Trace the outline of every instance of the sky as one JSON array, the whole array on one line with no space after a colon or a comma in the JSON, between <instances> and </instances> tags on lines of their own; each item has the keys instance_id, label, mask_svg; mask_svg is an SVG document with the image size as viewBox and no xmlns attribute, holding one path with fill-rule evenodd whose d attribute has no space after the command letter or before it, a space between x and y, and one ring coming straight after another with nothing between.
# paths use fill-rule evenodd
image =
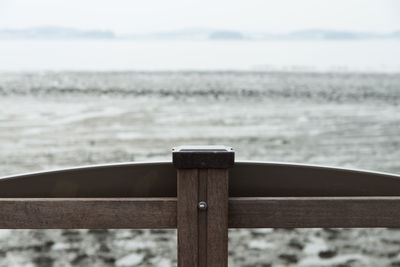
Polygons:
<instances>
[{"instance_id":1,"label":"sky","mask_svg":"<svg viewBox=\"0 0 400 267\"><path fill-rule=\"evenodd\" d=\"M0 0L0 29L8 28L12 29L47 26L74 27L72 28L111 30L118 34L158 32L189 28L207 28L259 32L282 33L305 29L320 29L354 31L387 33L400 30L400 1L396 0L278 0L274 1L268 0L157 0L31 0Z\"/></svg>"}]
</instances>

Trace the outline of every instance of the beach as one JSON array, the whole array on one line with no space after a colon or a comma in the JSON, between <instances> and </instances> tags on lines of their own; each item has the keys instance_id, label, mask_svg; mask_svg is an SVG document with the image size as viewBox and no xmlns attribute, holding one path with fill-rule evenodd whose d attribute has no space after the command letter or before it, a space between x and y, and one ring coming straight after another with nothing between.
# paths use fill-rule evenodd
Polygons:
<instances>
[{"instance_id":1,"label":"beach","mask_svg":"<svg viewBox=\"0 0 400 267\"><path fill-rule=\"evenodd\" d=\"M36 171L117 162L144 161L171 161L171 147L187 144L221 144L234 147L237 160L292 162L400 173L400 75L396 73L285 71L234 71L78 72L43 72L0 72L0 176ZM0 230L0 266L176 266L176 230L116 230ZM400 231L396 229L241 229L229 231L229 264L233 266L400 266Z\"/></svg>"}]
</instances>

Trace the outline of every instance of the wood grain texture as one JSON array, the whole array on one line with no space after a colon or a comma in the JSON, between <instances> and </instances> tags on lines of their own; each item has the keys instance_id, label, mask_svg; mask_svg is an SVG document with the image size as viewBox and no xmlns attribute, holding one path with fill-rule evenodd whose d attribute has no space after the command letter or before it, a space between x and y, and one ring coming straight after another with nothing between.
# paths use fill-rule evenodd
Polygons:
<instances>
[{"instance_id":1,"label":"wood grain texture","mask_svg":"<svg viewBox=\"0 0 400 267\"><path fill-rule=\"evenodd\" d=\"M191 266L195 267L198 266L198 211L197 207L198 201L198 169L179 169L177 176L177 193L178 197L177 204L177 217L178 239L178 266L182 267Z\"/></svg>"},{"instance_id":2,"label":"wood grain texture","mask_svg":"<svg viewBox=\"0 0 400 267\"><path fill-rule=\"evenodd\" d=\"M386 196L400 196L400 176L393 174L383 173L318 166L297 164L264 162L235 162L234 167L230 169L230 197L317 197Z\"/></svg>"},{"instance_id":3,"label":"wood grain texture","mask_svg":"<svg viewBox=\"0 0 400 267\"><path fill-rule=\"evenodd\" d=\"M207 267L222 267L228 265L228 169L208 169L207 186L207 200L208 204L207 219Z\"/></svg>"},{"instance_id":4,"label":"wood grain texture","mask_svg":"<svg viewBox=\"0 0 400 267\"><path fill-rule=\"evenodd\" d=\"M229 203L229 228L274 228L278 227L287 228L339 227L351 228L366 227L400 227L400 197L286 197L276 197L272 198L230 198Z\"/></svg>"},{"instance_id":5,"label":"wood grain texture","mask_svg":"<svg viewBox=\"0 0 400 267\"><path fill-rule=\"evenodd\" d=\"M162 163L151 162L147 163L132 163L116 164L93 166L41 172L5 177L0 177L0 198L70 198L74 197L79 198L104 198L161 197L176 197L176 171L171 163L166 162Z\"/></svg>"},{"instance_id":6,"label":"wood grain texture","mask_svg":"<svg viewBox=\"0 0 400 267\"><path fill-rule=\"evenodd\" d=\"M199 209L198 214L198 256L199 254L198 263L198 267L207 267L207 224L208 214L207 210L200 211ZM198 197L199 201L207 201L207 191L208 182L207 184L208 174L208 170L206 169L199 170L198 185Z\"/></svg>"},{"instance_id":7,"label":"wood grain texture","mask_svg":"<svg viewBox=\"0 0 400 267\"><path fill-rule=\"evenodd\" d=\"M44 198L1 198L0 203L0 228L5 229L67 229L126 228L177 228L177 198ZM229 228L235 228L316 227L400 227L400 197L295 197L279 198L229 198ZM192 224L192 233L197 238L197 222ZM190 212L197 217L197 207ZM196 201L192 201L192 205L197 205ZM213 207L207 211L213 213ZM212 198L207 201L210 206ZM181 223L185 222L183 217Z\"/></svg>"},{"instance_id":8,"label":"wood grain texture","mask_svg":"<svg viewBox=\"0 0 400 267\"><path fill-rule=\"evenodd\" d=\"M80 229L125 228L133 229L136 228L175 228L177 211L176 206L176 198L85 198L81 199L77 198L8 198L2 198L0 201L0 228L7 229Z\"/></svg>"},{"instance_id":9,"label":"wood grain texture","mask_svg":"<svg viewBox=\"0 0 400 267\"><path fill-rule=\"evenodd\" d=\"M211 267L217 266L220 267L227 266L228 258L228 169L178 169L178 199L177 210L178 216L177 220L178 234L178 266ZM198 210L198 201L206 201L208 206L206 210Z\"/></svg>"}]
</instances>

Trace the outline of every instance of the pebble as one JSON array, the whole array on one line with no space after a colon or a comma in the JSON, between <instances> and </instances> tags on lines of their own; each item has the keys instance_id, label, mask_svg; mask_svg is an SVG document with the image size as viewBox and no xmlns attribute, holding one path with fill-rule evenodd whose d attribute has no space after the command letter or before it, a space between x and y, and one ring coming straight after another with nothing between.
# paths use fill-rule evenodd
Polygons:
<instances>
[{"instance_id":1,"label":"pebble","mask_svg":"<svg viewBox=\"0 0 400 267\"><path fill-rule=\"evenodd\" d=\"M268 243L264 240L250 240L248 244L248 248L252 249L256 249L261 250L270 248L275 247L272 244Z\"/></svg>"},{"instance_id":2,"label":"pebble","mask_svg":"<svg viewBox=\"0 0 400 267\"><path fill-rule=\"evenodd\" d=\"M333 250L327 250L323 251L320 251L318 254L320 258L325 258L323 259L331 258L337 255L337 251Z\"/></svg>"},{"instance_id":3,"label":"pebble","mask_svg":"<svg viewBox=\"0 0 400 267\"><path fill-rule=\"evenodd\" d=\"M130 254L116 261L115 264L117 266L131 266L136 265L142 262L144 257L143 255L135 253L131 254Z\"/></svg>"},{"instance_id":4,"label":"pebble","mask_svg":"<svg viewBox=\"0 0 400 267\"><path fill-rule=\"evenodd\" d=\"M279 258L287 262L288 263L296 263L298 262L298 258L297 255L293 254L283 254L279 255Z\"/></svg>"}]
</instances>

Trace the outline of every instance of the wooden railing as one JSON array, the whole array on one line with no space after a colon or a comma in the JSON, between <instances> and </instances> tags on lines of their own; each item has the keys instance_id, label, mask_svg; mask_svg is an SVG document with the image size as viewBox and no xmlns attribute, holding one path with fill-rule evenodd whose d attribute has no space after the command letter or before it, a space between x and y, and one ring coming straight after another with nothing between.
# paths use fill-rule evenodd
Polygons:
<instances>
[{"instance_id":1,"label":"wooden railing","mask_svg":"<svg viewBox=\"0 0 400 267\"><path fill-rule=\"evenodd\" d=\"M213 147L181 147L173 149L173 162L155 163L135 163L94 166L5 177L0 179L0 228L14 229L117 228L178 228L178 266L227 266L228 228L315 227L400 227L400 175L303 165L276 163L234 162L234 151L230 148L217 146Z\"/></svg>"}]
</instances>

